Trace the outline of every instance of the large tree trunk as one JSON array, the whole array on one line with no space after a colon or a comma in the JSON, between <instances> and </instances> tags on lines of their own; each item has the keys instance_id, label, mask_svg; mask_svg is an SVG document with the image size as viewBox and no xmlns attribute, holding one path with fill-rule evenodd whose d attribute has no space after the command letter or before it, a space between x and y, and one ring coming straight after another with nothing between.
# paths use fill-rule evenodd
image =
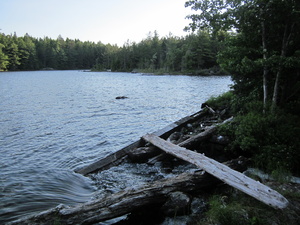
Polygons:
<instances>
[{"instance_id":1,"label":"large tree trunk","mask_svg":"<svg viewBox=\"0 0 300 225\"><path fill-rule=\"evenodd\" d=\"M166 179L162 179L152 183L139 187L132 187L125 190L97 200L76 206L71 208L61 205L53 209L43 212L31 217L13 222L10 224L34 225L41 224L48 225L57 223L58 224L90 224L107 220L128 214L139 209L144 206L155 204L164 204L167 199L169 194L176 191L191 193L199 191L204 188L212 187L221 182L217 179L203 171L195 171L197 172L185 173ZM244 171L246 167L247 159L240 157L240 158L226 162L226 165L232 168L240 171Z\"/></svg>"},{"instance_id":2,"label":"large tree trunk","mask_svg":"<svg viewBox=\"0 0 300 225\"><path fill-rule=\"evenodd\" d=\"M266 107L268 100L268 76L269 70L267 65L264 65L263 68L263 94L264 112L265 112ZM266 64L267 56L267 50L266 37L266 33L265 22L263 21L261 22L262 32L262 40L263 54L264 64Z\"/></svg>"},{"instance_id":3,"label":"large tree trunk","mask_svg":"<svg viewBox=\"0 0 300 225\"><path fill-rule=\"evenodd\" d=\"M233 170L226 166L216 161L201 154L191 151L187 149L171 143L164 140L152 134L147 135L143 136L144 139L167 153L186 161L191 163L202 169L226 183L231 186L253 197L262 202L275 208L279 208L281 209L287 207L289 201L282 196L282 195L266 186L238 172Z\"/></svg>"},{"instance_id":4,"label":"large tree trunk","mask_svg":"<svg viewBox=\"0 0 300 225\"><path fill-rule=\"evenodd\" d=\"M277 71L276 76L274 87L273 95L272 100L272 111L274 111L277 106L278 102L279 94L279 90L280 82L282 74L283 68L283 61L286 56L288 46L293 32L294 26L296 24L292 24L289 26L288 22L285 26L285 28L282 41L281 52L279 64L279 67Z\"/></svg>"}]
</instances>

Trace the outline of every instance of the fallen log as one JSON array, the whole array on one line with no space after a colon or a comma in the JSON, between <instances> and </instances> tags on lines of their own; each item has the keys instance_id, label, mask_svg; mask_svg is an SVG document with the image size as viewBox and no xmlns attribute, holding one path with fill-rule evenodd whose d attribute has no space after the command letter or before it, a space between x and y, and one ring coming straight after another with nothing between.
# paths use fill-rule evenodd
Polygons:
<instances>
[{"instance_id":1,"label":"fallen log","mask_svg":"<svg viewBox=\"0 0 300 225\"><path fill-rule=\"evenodd\" d=\"M136 148L138 148L142 146L142 140L140 139L133 143L97 161L91 164L79 169L75 170L75 172L83 175L87 175L91 173L108 169L119 164L127 158L129 152ZM206 114L206 111L200 111L192 115L185 117L155 132L154 133L154 134L163 138L167 138L170 134L186 125L188 123L190 123L200 118Z\"/></svg>"},{"instance_id":2,"label":"fallen log","mask_svg":"<svg viewBox=\"0 0 300 225\"><path fill-rule=\"evenodd\" d=\"M225 120L221 123L209 126L204 131L197 134L179 143L178 142L178 146L188 148L192 148L198 144L198 143L207 139L211 137L217 129L217 126L220 125L227 123L231 121L232 121L233 117L231 117ZM160 161L165 158L166 153L164 152L148 160L147 163L151 164L155 164L156 162Z\"/></svg>"},{"instance_id":3,"label":"fallen log","mask_svg":"<svg viewBox=\"0 0 300 225\"><path fill-rule=\"evenodd\" d=\"M212 108L207 105L206 105L205 109L206 107L208 109L210 113L215 114L216 114L216 111L212 109Z\"/></svg>"},{"instance_id":4,"label":"fallen log","mask_svg":"<svg viewBox=\"0 0 300 225\"><path fill-rule=\"evenodd\" d=\"M145 140L169 154L191 163L202 169L226 183L235 188L253 197L262 202L275 208L279 208L281 209L287 207L289 201L280 194L274 190L238 172L233 170L226 166L212 159L207 157L202 154L197 153L166 141L152 134L148 134L142 137Z\"/></svg>"},{"instance_id":5,"label":"fallen log","mask_svg":"<svg viewBox=\"0 0 300 225\"><path fill-rule=\"evenodd\" d=\"M206 188L212 187L220 183L220 181L202 170L180 174L171 178L163 179L154 182L140 187L129 188L117 193L108 196L102 199L98 199L87 203L81 204L75 207L68 207L61 204L57 207L30 217L18 220L10 223L12 225L20 224L25 225L33 225L42 224L46 225L59 224L92 224L125 215L139 209L142 207L154 204L164 204L168 198L169 194L174 192L180 191L186 193L191 193ZM247 159L240 157L240 158L226 162L225 164L230 167L237 170L242 171L246 170Z\"/></svg>"}]
</instances>

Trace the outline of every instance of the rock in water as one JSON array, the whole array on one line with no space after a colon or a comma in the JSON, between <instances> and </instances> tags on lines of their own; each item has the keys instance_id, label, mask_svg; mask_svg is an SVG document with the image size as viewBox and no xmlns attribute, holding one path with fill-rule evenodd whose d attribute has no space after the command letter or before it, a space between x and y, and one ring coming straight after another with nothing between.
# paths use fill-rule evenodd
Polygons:
<instances>
[{"instance_id":1,"label":"rock in water","mask_svg":"<svg viewBox=\"0 0 300 225\"><path fill-rule=\"evenodd\" d=\"M125 99L129 97L123 96L118 96L114 99Z\"/></svg>"},{"instance_id":2,"label":"rock in water","mask_svg":"<svg viewBox=\"0 0 300 225\"><path fill-rule=\"evenodd\" d=\"M173 217L174 216L187 215L189 212L190 207L191 199L187 194L180 192L174 192L169 195L169 198L162 207L162 210L165 215Z\"/></svg>"}]
</instances>

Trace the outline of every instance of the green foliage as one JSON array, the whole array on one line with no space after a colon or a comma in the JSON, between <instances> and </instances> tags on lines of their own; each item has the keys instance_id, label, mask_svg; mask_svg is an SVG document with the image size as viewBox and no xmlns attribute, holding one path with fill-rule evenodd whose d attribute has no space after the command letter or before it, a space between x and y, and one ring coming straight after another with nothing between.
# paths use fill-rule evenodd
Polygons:
<instances>
[{"instance_id":1,"label":"green foliage","mask_svg":"<svg viewBox=\"0 0 300 225\"><path fill-rule=\"evenodd\" d=\"M227 109L231 107L234 96L233 92L231 91L229 91L221 95L216 97L212 97L206 101L207 104L214 109L222 109L227 108Z\"/></svg>"},{"instance_id":2,"label":"green foliage","mask_svg":"<svg viewBox=\"0 0 300 225\"><path fill-rule=\"evenodd\" d=\"M219 129L221 133L230 137L232 141L228 147L228 151L236 155L244 155L252 157L256 165L260 168L269 171L269 172L280 169L293 172L299 174L300 170L299 164L300 156L299 147L300 149L300 117L286 113L270 114L272 113L265 114L261 113L261 104L254 103L248 105L248 112L242 115L237 116L234 122L228 125L223 126Z\"/></svg>"},{"instance_id":3,"label":"green foliage","mask_svg":"<svg viewBox=\"0 0 300 225\"><path fill-rule=\"evenodd\" d=\"M128 41L121 47L114 45L90 42L82 42L78 40L64 39L60 36L55 40L47 37L36 39L26 34L24 37L17 37L16 34L10 35L0 34L0 67L1 70L36 70L45 68L64 69L90 69L104 71L108 70L130 72L134 70L138 70L147 71L151 73L159 71L162 73L178 72L192 74L201 74L208 70L217 73L219 69L209 70L209 68L218 68L216 60L217 51L221 48L221 43L213 39L207 32L203 31L180 38L171 36L160 38L155 30L154 34L149 33L147 38L138 43Z\"/></svg>"},{"instance_id":4,"label":"green foliage","mask_svg":"<svg viewBox=\"0 0 300 225\"><path fill-rule=\"evenodd\" d=\"M280 167L272 171L271 175L273 179L274 178L277 182L284 183L288 183L290 180L291 176L291 172L283 168Z\"/></svg>"},{"instance_id":5,"label":"green foliage","mask_svg":"<svg viewBox=\"0 0 300 225\"><path fill-rule=\"evenodd\" d=\"M300 43L299 39L300 31L300 2L295 0L288 0L284 1L278 0L271 1L261 0L248 1L244 0L230 0L226 1L218 0L191 0L186 2L186 7L190 7L199 13L189 16L192 21L190 25L190 29L194 30L206 28L214 37L221 31L228 31L234 34L225 38L226 45L218 54L218 62L222 68L230 73L235 84L233 88L238 97L244 98L256 92L257 100L272 101L273 107L278 106L282 107L291 100L299 99L300 63Z\"/></svg>"},{"instance_id":6,"label":"green foliage","mask_svg":"<svg viewBox=\"0 0 300 225\"><path fill-rule=\"evenodd\" d=\"M280 224L299 224L299 215L298 211L299 201L299 191L292 188L291 189L289 185L285 187L285 191L277 184L278 191L283 192L285 197L289 197L290 202L294 202L293 207L288 207L282 210L277 210L264 204L249 196L241 192L231 189L223 191L210 197L209 202L209 208L202 219L194 224L201 225L215 224L226 225L251 225Z\"/></svg>"},{"instance_id":7,"label":"green foliage","mask_svg":"<svg viewBox=\"0 0 300 225\"><path fill-rule=\"evenodd\" d=\"M275 114L268 111L262 112L264 111L264 107L262 103L258 101L254 101L249 97L242 101L231 91L230 91L220 96L210 98L207 102L211 107L218 110L226 108L230 110L230 114L236 115L233 122L222 126L219 129L220 134L229 137L231 141L227 148L227 152L235 156L243 155L252 158L256 166L269 172L288 171L298 174L300 173L300 167L298 163L300 159L300 154L299 150L300 146L300 118L298 114L293 113L293 114L283 110L279 111Z\"/></svg>"},{"instance_id":8,"label":"green foliage","mask_svg":"<svg viewBox=\"0 0 300 225\"><path fill-rule=\"evenodd\" d=\"M9 63L7 55L4 54L2 50L2 49L4 46L4 45L0 43L0 71L4 71L6 70Z\"/></svg>"},{"instance_id":9,"label":"green foliage","mask_svg":"<svg viewBox=\"0 0 300 225\"><path fill-rule=\"evenodd\" d=\"M6 50L6 54L8 57L9 64L8 65L8 70L16 70L19 65L21 64L20 61L20 54L17 43L12 42L4 49Z\"/></svg>"},{"instance_id":10,"label":"green foliage","mask_svg":"<svg viewBox=\"0 0 300 225\"><path fill-rule=\"evenodd\" d=\"M250 218L248 213L244 208L239 201L236 201L228 202L229 200L227 196L223 196L215 195L210 199L209 203L210 207L209 210L206 215L207 216L207 220L212 224L233 225L243 225L247 224L252 225L259 224L263 224L261 220L254 216Z\"/></svg>"},{"instance_id":11,"label":"green foliage","mask_svg":"<svg viewBox=\"0 0 300 225\"><path fill-rule=\"evenodd\" d=\"M56 40L46 37L37 39L32 37L27 34L22 37L17 37L16 34L10 35L0 34L0 42L1 46L0 55L0 70L36 70L45 68L64 69L82 69L91 68L96 63L96 59L100 59L105 53L105 46L99 42L100 43L86 42L82 42L78 40L72 40L68 39L64 40L60 35Z\"/></svg>"},{"instance_id":12,"label":"green foliage","mask_svg":"<svg viewBox=\"0 0 300 225\"><path fill-rule=\"evenodd\" d=\"M244 0L231 0L227 1L217 0L191 0L186 2L186 7L190 7L199 13L189 16L192 21L189 27L193 30L205 28L214 38L221 31L233 32L231 36L225 36L225 45L218 53L218 62L222 68L230 73L234 82L231 101L231 112L238 115L234 122L221 128L223 134L231 137L232 142L228 149L232 153L252 156L258 167L271 171L281 169L300 173L300 169L298 163L300 159L299 147L300 125L299 119L300 107L300 43L299 39L300 31L300 2L293 0L282 1L278 0L271 1L261 0L248 1Z\"/></svg>"}]
</instances>

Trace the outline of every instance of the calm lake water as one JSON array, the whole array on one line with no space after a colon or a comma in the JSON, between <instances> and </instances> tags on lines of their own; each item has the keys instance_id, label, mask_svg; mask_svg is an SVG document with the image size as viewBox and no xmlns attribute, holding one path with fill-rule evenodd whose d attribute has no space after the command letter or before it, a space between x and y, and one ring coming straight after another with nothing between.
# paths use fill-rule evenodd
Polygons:
<instances>
[{"instance_id":1,"label":"calm lake water","mask_svg":"<svg viewBox=\"0 0 300 225\"><path fill-rule=\"evenodd\" d=\"M153 132L183 117L200 110L202 103L212 96L216 96L228 90L231 80L229 76L214 76L208 77L168 75L163 76L123 73L68 71L39 71L35 72L0 72L0 175L0 223L6 222L62 204L71 205L92 199L95 192L99 188L95 182L88 178L75 173L73 171L91 163L131 143L147 132ZM114 99L118 96L127 96L127 99Z\"/></svg>"}]
</instances>

